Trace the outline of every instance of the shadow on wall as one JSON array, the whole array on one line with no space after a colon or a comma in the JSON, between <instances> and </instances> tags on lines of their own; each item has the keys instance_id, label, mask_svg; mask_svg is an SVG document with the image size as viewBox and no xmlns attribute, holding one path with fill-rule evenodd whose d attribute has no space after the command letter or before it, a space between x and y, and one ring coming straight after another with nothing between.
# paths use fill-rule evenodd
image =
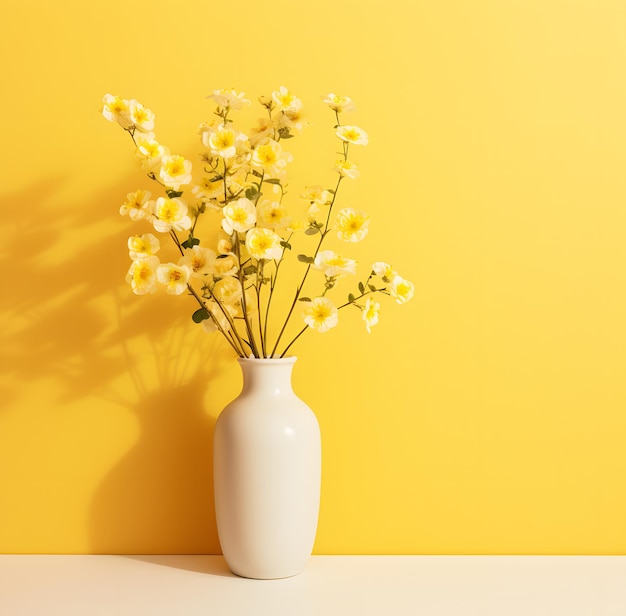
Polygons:
<instances>
[{"instance_id":1,"label":"shadow on wall","mask_svg":"<svg viewBox=\"0 0 626 616\"><path fill-rule=\"evenodd\" d=\"M30 395L39 389L46 398L45 429L61 429L54 416L79 407L81 425L86 427L93 445L103 459L116 457L120 442L111 445L90 427L103 424L93 411L94 403L118 405L131 412L139 430L135 443L94 488L88 523L90 551L132 553L157 551L219 553L212 498L212 438L215 418L209 414L216 378L231 355L227 345L190 323L190 314L196 307L192 298L158 295L138 299L126 286L123 279L130 263L125 242L130 234L148 232L150 228L133 226L118 217L117 210L128 191L122 183L80 204L63 201L64 178L37 181L25 192L0 197L1 210L11 214L9 223L0 228L0 266L5 276L5 291L0 296L0 320L3 333L0 348L0 411L11 409L26 411ZM85 440L62 454L80 469L84 464ZM56 476L52 478L65 484L74 478ZM86 482L95 471L85 468Z\"/></svg>"}]
</instances>

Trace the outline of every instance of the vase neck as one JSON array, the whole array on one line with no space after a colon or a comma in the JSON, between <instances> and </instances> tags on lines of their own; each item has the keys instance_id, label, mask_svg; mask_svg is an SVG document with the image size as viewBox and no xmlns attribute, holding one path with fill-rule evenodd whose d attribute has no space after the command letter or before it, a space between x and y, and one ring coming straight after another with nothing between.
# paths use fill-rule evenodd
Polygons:
<instances>
[{"instance_id":1,"label":"vase neck","mask_svg":"<svg viewBox=\"0 0 626 616\"><path fill-rule=\"evenodd\" d=\"M296 357L286 357L288 358L270 359L240 358L238 361L241 367L243 378L243 386L242 393L253 391L262 391L274 395L278 395L292 392L291 378L293 367L297 359Z\"/></svg>"}]
</instances>

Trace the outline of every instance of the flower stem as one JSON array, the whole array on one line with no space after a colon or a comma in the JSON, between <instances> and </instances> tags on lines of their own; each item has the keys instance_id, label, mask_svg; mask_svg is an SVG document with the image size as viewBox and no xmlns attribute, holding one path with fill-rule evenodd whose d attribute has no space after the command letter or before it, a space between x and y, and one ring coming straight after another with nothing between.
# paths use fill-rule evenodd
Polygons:
<instances>
[{"instance_id":1,"label":"flower stem","mask_svg":"<svg viewBox=\"0 0 626 616\"><path fill-rule=\"evenodd\" d=\"M308 263L305 272L301 281L297 288L295 295L288 313L274 346L272 353L272 357L275 354L281 338L293 313L311 268L311 263ZM323 233L320 229L321 236L313 256L313 261L317 256L322 244L326 236L329 232L329 225L332 209L335 202L340 184L343 178L340 175L333 193L333 197L329 206L327 217ZM293 339L287 348L295 341ZM297 335L298 338L302 332Z\"/></svg>"}]
</instances>

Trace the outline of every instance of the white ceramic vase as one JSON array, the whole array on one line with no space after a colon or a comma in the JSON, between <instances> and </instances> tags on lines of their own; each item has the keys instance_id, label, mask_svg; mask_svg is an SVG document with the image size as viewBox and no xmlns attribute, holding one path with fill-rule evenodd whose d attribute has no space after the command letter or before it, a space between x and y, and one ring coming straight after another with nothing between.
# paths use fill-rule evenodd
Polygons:
<instances>
[{"instance_id":1,"label":"white ceramic vase","mask_svg":"<svg viewBox=\"0 0 626 616\"><path fill-rule=\"evenodd\" d=\"M291 378L295 357L278 359L238 359L243 375L243 388L239 396L224 409L217 419L214 437L214 481L216 516L219 539L225 559L232 572L243 577L259 579L272 579L294 576L303 570L312 552L318 521L321 475L321 441L318 421L311 409L293 393Z\"/></svg>"}]
</instances>

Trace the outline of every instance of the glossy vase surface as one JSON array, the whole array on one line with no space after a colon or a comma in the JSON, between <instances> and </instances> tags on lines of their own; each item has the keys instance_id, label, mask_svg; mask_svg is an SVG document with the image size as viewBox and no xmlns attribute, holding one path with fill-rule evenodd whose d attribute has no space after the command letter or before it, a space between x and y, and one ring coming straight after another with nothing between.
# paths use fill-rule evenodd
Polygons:
<instances>
[{"instance_id":1,"label":"glossy vase surface","mask_svg":"<svg viewBox=\"0 0 626 616\"><path fill-rule=\"evenodd\" d=\"M294 576L303 570L312 552L318 520L321 474L321 445L319 425L315 414L292 390L291 376L296 357L276 359L238 359L243 375L243 387L239 396L223 409L216 423L214 439L214 482L216 515L219 539L226 562L232 571L240 576L259 579L272 579Z\"/></svg>"}]
</instances>

